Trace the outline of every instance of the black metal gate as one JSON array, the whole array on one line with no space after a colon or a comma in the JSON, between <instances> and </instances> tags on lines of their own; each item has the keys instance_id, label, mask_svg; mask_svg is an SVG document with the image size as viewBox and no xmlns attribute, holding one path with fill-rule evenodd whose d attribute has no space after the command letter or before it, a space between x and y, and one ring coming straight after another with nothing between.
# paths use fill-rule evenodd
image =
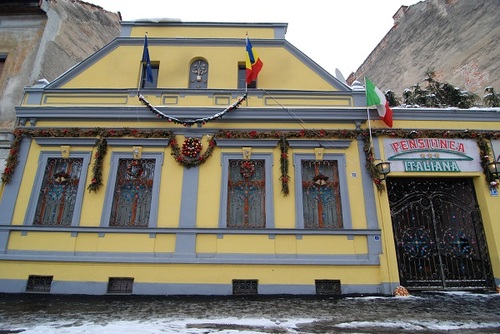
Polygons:
<instances>
[{"instance_id":1,"label":"black metal gate","mask_svg":"<svg viewBox=\"0 0 500 334\"><path fill-rule=\"evenodd\" d=\"M448 178L444 179L424 178L413 179L405 178L389 178L387 182L388 192L401 285L411 289L494 289L494 281L481 217L477 203L472 179L462 178Z\"/></svg>"}]
</instances>

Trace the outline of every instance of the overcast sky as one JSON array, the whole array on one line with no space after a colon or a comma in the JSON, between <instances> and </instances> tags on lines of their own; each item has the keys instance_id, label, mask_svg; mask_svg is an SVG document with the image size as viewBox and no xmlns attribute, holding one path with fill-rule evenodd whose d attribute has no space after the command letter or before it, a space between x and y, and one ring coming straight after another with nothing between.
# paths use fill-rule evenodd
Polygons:
<instances>
[{"instance_id":1,"label":"overcast sky","mask_svg":"<svg viewBox=\"0 0 500 334\"><path fill-rule=\"evenodd\" d=\"M345 78L357 69L381 40L389 31L393 25L392 17L401 6L416 4L419 0L314 0L304 1L282 0L254 0L241 2L233 0L182 0L178 1L166 0L85 0L89 2L98 5L111 12L120 12L124 21L129 21L146 18L165 18L178 19L185 22L260 22L289 23L285 38L292 44L333 75L337 67Z\"/></svg>"}]
</instances>

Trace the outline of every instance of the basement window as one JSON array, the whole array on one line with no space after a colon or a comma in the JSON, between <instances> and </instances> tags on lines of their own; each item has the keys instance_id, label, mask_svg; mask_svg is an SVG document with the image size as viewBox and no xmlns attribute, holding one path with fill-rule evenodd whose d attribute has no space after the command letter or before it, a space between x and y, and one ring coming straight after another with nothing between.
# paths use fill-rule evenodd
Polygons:
<instances>
[{"instance_id":1,"label":"basement window","mask_svg":"<svg viewBox=\"0 0 500 334\"><path fill-rule=\"evenodd\" d=\"M341 285L340 280L317 280L315 281L316 291L316 295L341 295Z\"/></svg>"},{"instance_id":2,"label":"basement window","mask_svg":"<svg viewBox=\"0 0 500 334\"><path fill-rule=\"evenodd\" d=\"M107 293L110 294L130 294L132 293L134 278L124 277L110 277L108 282Z\"/></svg>"},{"instance_id":3,"label":"basement window","mask_svg":"<svg viewBox=\"0 0 500 334\"><path fill-rule=\"evenodd\" d=\"M53 276L48 276L30 275L28 279L27 287L26 288L26 292L41 293L49 293L51 288L51 284L53 280Z\"/></svg>"},{"instance_id":4,"label":"basement window","mask_svg":"<svg viewBox=\"0 0 500 334\"><path fill-rule=\"evenodd\" d=\"M239 280L235 279L232 281L233 287L233 295L257 295L258 293L258 280Z\"/></svg>"}]
</instances>

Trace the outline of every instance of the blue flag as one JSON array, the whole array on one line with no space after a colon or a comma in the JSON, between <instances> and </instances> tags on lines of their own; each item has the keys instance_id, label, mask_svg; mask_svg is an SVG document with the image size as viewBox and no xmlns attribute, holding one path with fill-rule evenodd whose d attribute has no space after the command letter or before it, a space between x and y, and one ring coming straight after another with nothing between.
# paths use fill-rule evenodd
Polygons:
<instances>
[{"instance_id":1,"label":"blue flag","mask_svg":"<svg viewBox=\"0 0 500 334\"><path fill-rule=\"evenodd\" d=\"M145 67L146 71L146 81L153 83L153 74L151 66L149 53L148 49L148 45L147 36L146 34L144 42L144 46L142 58L142 63L146 65Z\"/></svg>"}]
</instances>

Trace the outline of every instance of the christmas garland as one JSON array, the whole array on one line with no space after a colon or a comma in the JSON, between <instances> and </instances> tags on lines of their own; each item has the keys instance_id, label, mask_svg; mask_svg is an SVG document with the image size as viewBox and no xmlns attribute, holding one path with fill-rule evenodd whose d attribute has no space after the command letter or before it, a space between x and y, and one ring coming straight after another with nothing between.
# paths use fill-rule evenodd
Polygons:
<instances>
[{"instance_id":1,"label":"christmas garland","mask_svg":"<svg viewBox=\"0 0 500 334\"><path fill-rule=\"evenodd\" d=\"M290 178L288 174L289 165L288 152L288 143L285 137L281 137L279 143L281 153L280 156L280 166L281 174L280 178L282 187L281 186L281 191L286 197L289 193L289 186L288 181L289 183Z\"/></svg>"},{"instance_id":2,"label":"christmas garland","mask_svg":"<svg viewBox=\"0 0 500 334\"><path fill-rule=\"evenodd\" d=\"M21 143L23 135L23 133L17 130L14 133L14 139L10 149L9 153L4 170L1 177L2 184L8 184L11 180L15 170L19 162L18 156Z\"/></svg>"},{"instance_id":3,"label":"christmas garland","mask_svg":"<svg viewBox=\"0 0 500 334\"><path fill-rule=\"evenodd\" d=\"M385 187L380 180L380 174L375 164L375 157L372 142L369 136L364 135L363 138L364 146L363 146L365 154L365 167L374 183L379 191L385 190Z\"/></svg>"},{"instance_id":4,"label":"christmas garland","mask_svg":"<svg viewBox=\"0 0 500 334\"><path fill-rule=\"evenodd\" d=\"M107 150L107 141L103 138L114 137L157 138L168 138L172 150L171 154L181 166L188 168L200 165L211 156L216 145L216 138L251 139L264 139L268 138L279 139L280 154L280 164L282 192L285 196L289 194L288 184L290 179L288 172L289 163L287 138L352 139L361 137L364 143L365 160L365 167L379 191L386 189L380 181L378 170L375 165L374 154L370 138L380 136L402 138L444 138L475 139L479 148L481 163L489 188L498 188L499 182L488 170L487 166L492 160L492 153L488 140L500 140L500 131L434 130L372 129L371 134L366 130L319 130L281 131L274 130L262 131L221 130L209 139L208 147L203 154L192 157L185 155L177 143L175 136L171 131L162 130L122 129L104 129L100 128L88 129L71 128L69 129L18 129L14 131L14 139L1 178L2 184L9 184L19 161L19 150L23 136L40 137L99 137L95 144L97 148L94 160L91 183L88 188L89 191L97 191L102 184L102 176L103 160Z\"/></svg>"},{"instance_id":5,"label":"christmas garland","mask_svg":"<svg viewBox=\"0 0 500 334\"><path fill-rule=\"evenodd\" d=\"M477 142L480 152L481 165L483 169L483 173L484 173L486 177L486 181L490 189L497 189L499 186L499 181L489 172L488 168L488 164L492 162L490 158L492 155L489 144L487 140L483 138L479 138ZM494 161L494 156L493 159Z\"/></svg>"},{"instance_id":6,"label":"christmas garland","mask_svg":"<svg viewBox=\"0 0 500 334\"><path fill-rule=\"evenodd\" d=\"M170 137L169 144L172 150L171 154L178 163L182 166L188 168L194 167L203 164L211 156L216 145L215 138L211 136L208 143L208 147L204 153L198 156L198 154L191 156L190 154L186 155L176 142L175 135L172 134ZM190 142L197 142L192 138L186 138L186 139L183 145Z\"/></svg>"},{"instance_id":7,"label":"christmas garland","mask_svg":"<svg viewBox=\"0 0 500 334\"><path fill-rule=\"evenodd\" d=\"M94 156L94 163L92 169L92 177L91 182L87 188L90 192L94 191L95 192L103 185L102 178L103 161L105 156L107 152L107 141L103 138L101 138L96 141L97 150Z\"/></svg>"},{"instance_id":8,"label":"christmas garland","mask_svg":"<svg viewBox=\"0 0 500 334\"><path fill-rule=\"evenodd\" d=\"M168 116L156 108L147 101L144 96L138 93L138 97L142 104L146 105L148 108L160 118L165 119L176 124L180 124L184 126L189 127L195 124L199 126L204 125L208 122L218 119L222 117L229 112L239 107L242 102L246 100L248 94L245 94L241 97L233 104L222 111L212 116L208 117L193 119L187 119L183 120L172 116Z\"/></svg>"}]
</instances>

